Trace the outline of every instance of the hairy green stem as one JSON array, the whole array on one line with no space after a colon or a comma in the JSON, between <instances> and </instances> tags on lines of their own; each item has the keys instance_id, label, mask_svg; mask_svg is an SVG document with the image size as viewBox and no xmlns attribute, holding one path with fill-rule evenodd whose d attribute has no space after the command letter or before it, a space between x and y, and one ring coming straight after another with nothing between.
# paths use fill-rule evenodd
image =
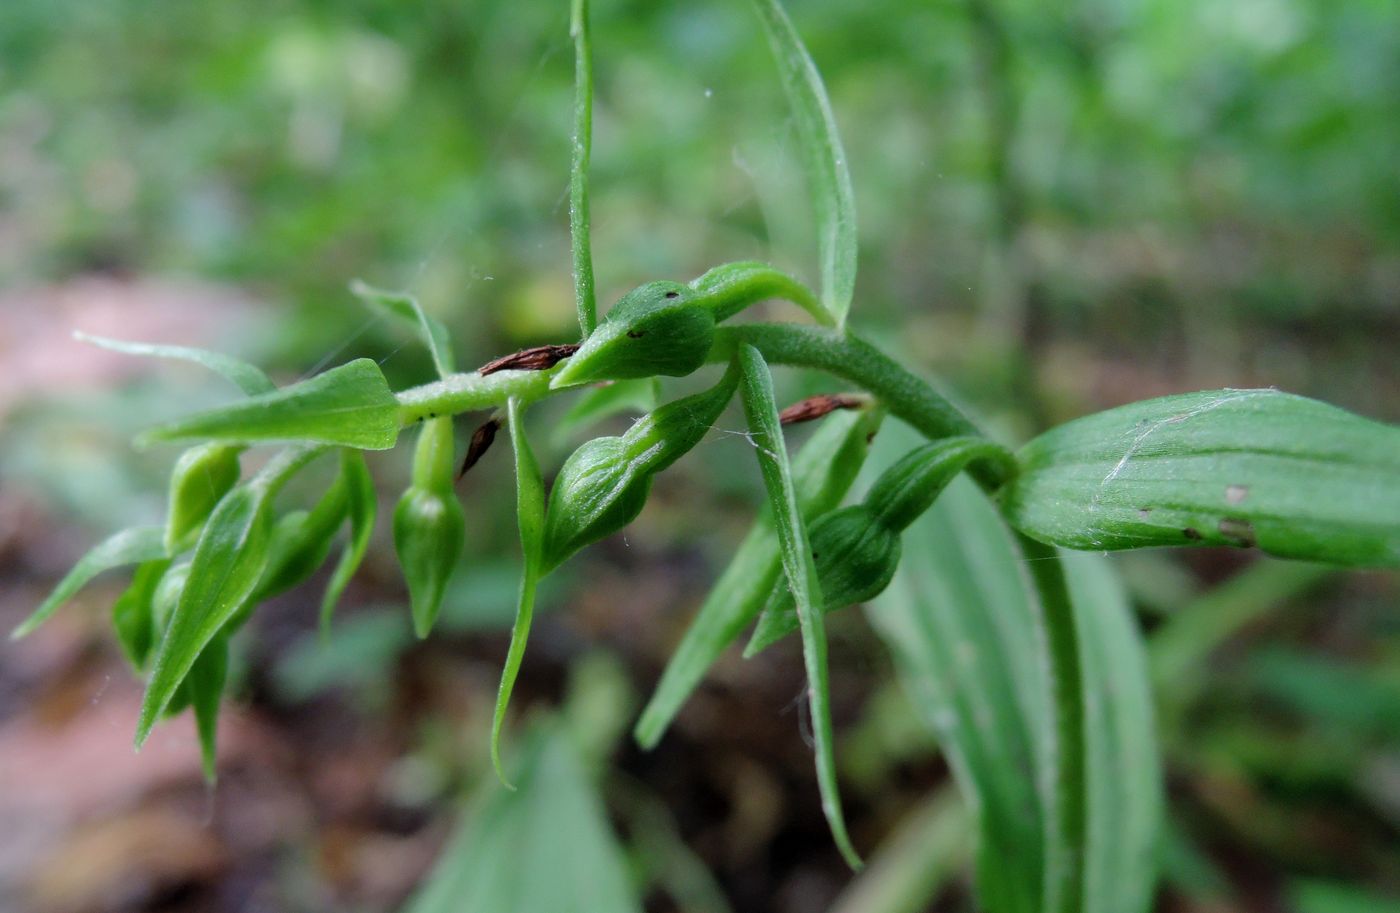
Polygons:
<instances>
[{"instance_id":1,"label":"hairy green stem","mask_svg":"<svg viewBox=\"0 0 1400 913\"><path fill-rule=\"evenodd\" d=\"M570 33L575 45L575 116L570 189L570 220L573 266L578 317L583 338L587 338L597 326L597 310L591 249L589 181L592 141L593 76L589 22L588 0L572 0Z\"/></svg>"},{"instance_id":2,"label":"hairy green stem","mask_svg":"<svg viewBox=\"0 0 1400 913\"><path fill-rule=\"evenodd\" d=\"M1052 780L1048 794L1046 812L1047 852L1044 903L1046 913L1079 913L1082 909L1087 832L1086 735L1083 670L1075 617L1062 562L1055 548L1017 532L1017 538L1038 593L1043 634L1048 648L1051 722L1054 741Z\"/></svg>"}]
</instances>

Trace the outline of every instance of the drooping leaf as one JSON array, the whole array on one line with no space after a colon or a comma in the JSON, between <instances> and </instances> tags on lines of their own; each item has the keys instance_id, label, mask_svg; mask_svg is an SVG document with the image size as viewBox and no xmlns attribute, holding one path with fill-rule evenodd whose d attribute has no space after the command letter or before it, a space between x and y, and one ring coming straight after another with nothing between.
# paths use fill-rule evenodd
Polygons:
<instances>
[{"instance_id":1,"label":"drooping leaf","mask_svg":"<svg viewBox=\"0 0 1400 913\"><path fill-rule=\"evenodd\" d=\"M165 542L167 551L173 554L192 546L200 528L217 503L237 482L241 473L239 458L243 448L236 445L209 443L195 446L182 453L172 471L169 486Z\"/></svg>"},{"instance_id":2,"label":"drooping leaf","mask_svg":"<svg viewBox=\"0 0 1400 913\"><path fill-rule=\"evenodd\" d=\"M845 154L827 93L819 72L779 0L754 0L775 58L798 133L799 148L817 227L822 302L838 327L844 326L853 296L857 263L857 231L854 197Z\"/></svg>"},{"instance_id":3,"label":"drooping leaf","mask_svg":"<svg viewBox=\"0 0 1400 913\"><path fill-rule=\"evenodd\" d=\"M557 720L536 727L526 738L513 772L520 788L512 792L484 783L422 888L407 906L406 913L502 913L506 911L548 911L552 913L640 913L641 907L631 885L623 852L608 824L604 809L579 752Z\"/></svg>"},{"instance_id":4,"label":"drooping leaf","mask_svg":"<svg viewBox=\"0 0 1400 913\"><path fill-rule=\"evenodd\" d=\"M745 344L735 355L740 369L740 396L758 459L779 544L781 564L795 603L801 629L819 787L824 814L837 845L848 864L857 869L862 864L848 836L841 807L835 764L824 622L821 610L823 601L781 429L769 370L758 350Z\"/></svg>"},{"instance_id":5,"label":"drooping leaf","mask_svg":"<svg viewBox=\"0 0 1400 913\"><path fill-rule=\"evenodd\" d=\"M931 908L940 891L956 878L969 859L975 839L971 832L971 821L965 805L950 787L942 787L906 814L889 837L884 839L867 866L842 892L829 909L829 913L923 913Z\"/></svg>"},{"instance_id":6,"label":"drooping leaf","mask_svg":"<svg viewBox=\"0 0 1400 913\"><path fill-rule=\"evenodd\" d=\"M712 664L760 612L781 573L779 551L773 528L771 511L765 508L699 609L685 635L672 654L658 687L636 724L634 735L641 747L654 748L678 710ZM846 494L865 460L869 446L885 415L877 408L830 415L792 461L792 472L800 509L805 518L815 518L834 508Z\"/></svg>"},{"instance_id":7,"label":"drooping leaf","mask_svg":"<svg viewBox=\"0 0 1400 913\"><path fill-rule=\"evenodd\" d=\"M578 396L564 416L555 423L552 433L552 441L565 442L574 433L612 416L627 412L645 413L655 409L660 401L660 385L656 378L645 378L611 382L590 389Z\"/></svg>"},{"instance_id":8,"label":"drooping leaf","mask_svg":"<svg viewBox=\"0 0 1400 913\"><path fill-rule=\"evenodd\" d=\"M576 305L582 337L586 339L597 326L597 309L591 248L589 176L592 142L593 78L588 0L572 0L570 29L575 51L575 84L574 129L571 163L570 200L570 226Z\"/></svg>"},{"instance_id":9,"label":"drooping leaf","mask_svg":"<svg viewBox=\"0 0 1400 913\"><path fill-rule=\"evenodd\" d=\"M319 618L323 637L328 634L333 613L341 596L363 559L369 544L377 513L377 500L375 487L360 451L346 448L341 451L341 475L345 482L350 526L350 535L329 581L321 603Z\"/></svg>"},{"instance_id":10,"label":"drooping leaf","mask_svg":"<svg viewBox=\"0 0 1400 913\"><path fill-rule=\"evenodd\" d=\"M1277 556L1362 566L1400 566L1400 428L1379 424L1319 402L1270 390L1225 390L1159 398L1114 409L1068 423L1035 439L1017 455L1023 470L1003 496L1011 523L1034 538L1071 548L1105 550L1152 546L1210 544L1256 547Z\"/></svg>"},{"instance_id":11,"label":"drooping leaf","mask_svg":"<svg viewBox=\"0 0 1400 913\"><path fill-rule=\"evenodd\" d=\"M211 370L237 386L246 394L253 396L272 392L277 388L261 369L239 359L219 352L180 346L151 344L118 340L75 331L74 338L107 349L131 355L163 358L193 362Z\"/></svg>"},{"instance_id":12,"label":"drooping leaf","mask_svg":"<svg viewBox=\"0 0 1400 913\"><path fill-rule=\"evenodd\" d=\"M205 647L191 668L185 683L196 720L196 726L200 743L203 772L207 782L212 783L217 779L217 730L219 710L227 674L229 651L227 639L218 635Z\"/></svg>"},{"instance_id":13,"label":"drooping leaf","mask_svg":"<svg viewBox=\"0 0 1400 913\"><path fill-rule=\"evenodd\" d=\"M978 887L980 903L990 913L1041 913L1057 892L1045 890L1065 860L1056 858L1060 834L1046 828L1060 756L1051 729L1049 664L1036 602L1016 543L987 501L967 479L959 479L905 535L905 558L890 587L867 613L894 655L901 678L933 727L976 814L979 828ZM1083 679L1086 840L1082 861L1082 898L1059 896L1059 908L1094 913L1141 913L1151 901L1161 797L1150 696L1140 636L1110 568L1096 555L1067 555L1063 559L1081 653Z\"/></svg>"},{"instance_id":14,"label":"drooping leaf","mask_svg":"<svg viewBox=\"0 0 1400 913\"><path fill-rule=\"evenodd\" d=\"M224 497L206 522L154 659L137 726L136 744L139 748L200 655L253 594L269 561L268 548L273 526L270 501L289 478L322 452L323 448L304 446L284 450L246 484L236 487Z\"/></svg>"},{"instance_id":15,"label":"drooping leaf","mask_svg":"<svg viewBox=\"0 0 1400 913\"><path fill-rule=\"evenodd\" d=\"M109 569L165 558L164 528L156 526L143 526L122 530L95 546L84 555L33 613L11 632L11 639L18 639L27 635L39 626L97 575Z\"/></svg>"},{"instance_id":16,"label":"drooping leaf","mask_svg":"<svg viewBox=\"0 0 1400 913\"><path fill-rule=\"evenodd\" d=\"M171 564L170 559L157 559L140 564L134 573L132 583L112 606L112 620L119 644L125 656L138 673L143 671L157 635L157 630L153 602L158 585Z\"/></svg>"},{"instance_id":17,"label":"drooping leaf","mask_svg":"<svg viewBox=\"0 0 1400 913\"><path fill-rule=\"evenodd\" d=\"M358 359L291 386L170 422L145 432L139 440L144 443L179 440L207 439L246 444L284 441L317 443L376 450L393 448L399 430L399 404L376 363L370 359Z\"/></svg>"},{"instance_id":18,"label":"drooping leaf","mask_svg":"<svg viewBox=\"0 0 1400 913\"><path fill-rule=\"evenodd\" d=\"M523 426L524 407L516 396L508 399L508 422L515 459L517 494L517 518L522 551L522 570L516 615L507 656L503 669L493 716L491 743L492 763L502 783L507 783L501 761L500 741L511 694L523 658L532 620L537 587L542 565L545 515L545 495L543 479Z\"/></svg>"},{"instance_id":19,"label":"drooping leaf","mask_svg":"<svg viewBox=\"0 0 1400 913\"><path fill-rule=\"evenodd\" d=\"M375 288L359 280L351 282L350 291L373 309L406 323L429 349L435 368L440 376L445 377L455 371L455 362L452 351L450 336L445 326L440 321L426 313L417 298L405 292L392 292Z\"/></svg>"}]
</instances>

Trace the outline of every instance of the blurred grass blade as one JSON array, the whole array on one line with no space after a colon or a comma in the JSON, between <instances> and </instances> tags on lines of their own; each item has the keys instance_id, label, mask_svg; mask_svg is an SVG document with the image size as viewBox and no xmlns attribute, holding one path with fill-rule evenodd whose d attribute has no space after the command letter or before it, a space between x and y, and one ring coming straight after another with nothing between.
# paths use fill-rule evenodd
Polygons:
<instances>
[{"instance_id":1,"label":"blurred grass blade","mask_svg":"<svg viewBox=\"0 0 1400 913\"><path fill-rule=\"evenodd\" d=\"M966 863L975 840L972 835L970 817L964 804L950 787L944 786L928 797L901 819L890 836L883 840L867 866L842 892L830 908L829 913L919 913L931 909L940 892L956 879Z\"/></svg>"},{"instance_id":2,"label":"blurred grass blade","mask_svg":"<svg viewBox=\"0 0 1400 913\"><path fill-rule=\"evenodd\" d=\"M203 771L206 781L212 784L217 778L217 732L219 708L227 675L229 648L227 638L219 635L205 647L192 667L186 680L199 738Z\"/></svg>"},{"instance_id":3,"label":"blurred grass blade","mask_svg":"<svg viewBox=\"0 0 1400 913\"><path fill-rule=\"evenodd\" d=\"M1373 422L1319 402L1270 390L1226 390L1165 397L1121 407L1071 422L1037 437L1017 455L1024 469L1003 496L1011 523L1034 538L1071 548L1098 550L1202 544L1254 546L1276 556L1359 566L1400 566L1400 428Z\"/></svg>"},{"instance_id":4,"label":"blurred grass blade","mask_svg":"<svg viewBox=\"0 0 1400 913\"><path fill-rule=\"evenodd\" d=\"M507 783L500 757L500 742L506 713L513 688L523 657L532 620L538 580L541 572L544 532L545 496L541 472L525 433L523 422L524 407L516 396L508 400L508 422L515 459L517 491L517 514L523 561L517 611L507 656L503 669L493 716L491 739L491 757L497 774L503 783Z\"/></svg>"},{"instance_id":5,"label":"blurred grass blade","mask_svg":"<svg viewBox=\"0 0 1400 913\"><path fill-rule=\"evenodd\" d=\"M315 447L298 447L283 451L247 483L232 490L216 508L206 524L196 546L187 577L157 651L140 712L135 742L139 749L202 652L254 593L268 564L272 525L271 500L286 480L324 451Z\"/></svg>"},{"instance_id":6,"label":"blurred grass blade","mask_svg":"<svg viewBox=\"0 0 1400 913\"><path fill-rule=\"evenodd\" d=\"M122 530L90 549L65 576L34 612L11 632L11 640L26 636L50 617L53 613L100 573L119 567L157 560L165 557L164 528L159 526L143 526Z\"/></svg>"},{"instance_id":7,"label":"blurred grass blade","mask_svg":"<svg viewBox=\"0 0 1400 913\"><path fill-rule=\"evenodd\" d=\"M580 395L561 419L555 423L551 433L551 441L561 444L576 432L612 416L627 412L647 413L657 408L660 401L660 384L656 378L645 378L611 382L587 390Z\"/></svg>"},{"instance_id":8,"label":"blurred grass blade","mask_svg":"<svg viewBox=\"0 0 1400 913\"><path fill-rule=\"evenodd\" d=\"M320 606L319 623L322 636L328 635L334 611L344 591L366 554L377 515L377 498L374 483L360 451L346 448L341 450L341 473L347 494L350 535L328 583Z\"/></svg>"},{"instance_id":9,"label":"blurred grass blade","mask_svg":"<svg viewBox=\"0 0 1400 913\"><path fill-rule=\"evenodd\" d=\"M393 448L398 435L398 400L390 390L377 364L372 359L358 359L285 388L183 418L146 431L137 443L200 439L211 439L237 443L309 442L376 450Z\"/></svg>"},{"instance_id":10,"label":"blurred grass blade","mask_svg":"<svg viewBox=\"0 0 1400 913\"><path fill-rule=\"evenodd\" d=\"M818 780L823 810L836 844L849 865L857 869L862 865L847 832L841 806L835 763L825 636L821 591L786 452L769 370L758 350L745 343L736 354L741 374L740 397L750 430L750 438L757 454L780 548L781 564L796 606L801 629Z\"/></svg>"},{"instance_id":11,"label":"blurred grass blade","mask_svg":"<svg viewBox=\"0 0 1400 913\"><path fill-rule=\"evenodd\" d=\"M152 344L119 340L78 332L74 332L74 338L110 350L137 356L154 357L192 362L211 370L237 386L246 394L253 396L272 392L277 388L262 370L240 359L221 353L202 349L171 345Z\"/></svg>"},{"instance_id":12,"label":"blurred grass blade","mask_svg":"<svg viewBox=\"0 0 1400 913\"><path fill-rule=\"evenodd\" d=\"M591 246L589 173L591 162L592 134L593 79L588 0L572 0L570 30L575 50L575 91L574 130L571 163L570 200L570 224L576 305L582 336L586 339L598 325Z\"/></svg>"},{"instance_id":13,"label":"blurred grass blade","mask_svg":"<svg viewBox=\"0 0 1400 913\"><path fill-rule=\"evenodd\" d=\"M761 611L781 572L779 550L773 527L771 510L765 508L699 609L680 644L674 650L657 688L637 723L633 734L640 745L648 750L657 744L679 709L713 663ZM836 413L824 419L821 425L793 460L791 469L799 507L804 518L813 519L835 508L850 488L868 454L869 446L884 417L884 411L875 408Z\"/></svg>"},{"instance_id":14,"label":"blurred grass blade","mask_svg":"<svg viewBox=\"0 0 1400 913\"><path fill-rule=\"evenodd\" d=\"M375 310L397 319L409 325L428 348L438 374L444 378L455 371L455 361L452 351L450 335L442 322L427 314L416 297L404 292L392 292L375 288L360 280L354 280L350 286L351 293Z\"/></svg>"},{"instance_id":15,"label":"blurred grass blade","mask_svg":"<svg viewBox=\"0 0 1400 913\"><path fill-rule=\"evenodd\" d=\"M891 586L868 614L893 653L903 681L931 723L978 818L980 833L977 885L981 904L990 913L1042 913L1049 898L1061 909L1097 913L1141 913L1152 899L1161 798L1150 693L1140 637L1121 589L1104 560L1092 555L1064 555L1065 575L1081 650L1085 720L1082 775L1086 808L1081 901L1059 824L1047 845L1047 807L1064 799L1036 786L1051 784L1063 761L1051 725L1049 658L1041 635L1037 605L1014 540L985 497L965 477L952 484L935 506L905 533L905 558Z\"/></svg>"},{"instance_id":16,"label":"blurred grass blade","mask_svg":"<svg viewBox=\"0 0 1400 913\"><path fill-rule=\"evenodd\" d=\"M821 76L779 0L754 0L777 64L798 133L799 145L818 235L822 303L839 328L844 326L854 291L857 263L857 232L854 197L845 153Z\"/></svg>"},{"instance_id":17,"label":"blurred grass blade","mask_svg":"<svg viewBox=\"0 0 1400 913\"><path fill-rule=\"evenodd\" d=\"M528 733L513 771L520 790L506 791L484 783L427 879L406 908L406 913L504 913L508 911L547 911L551 913L640 913L642 908L632 886L625 855L609 826L605 811L584 762L563 725L554 719Z\"/></svg>"}]
</instances>

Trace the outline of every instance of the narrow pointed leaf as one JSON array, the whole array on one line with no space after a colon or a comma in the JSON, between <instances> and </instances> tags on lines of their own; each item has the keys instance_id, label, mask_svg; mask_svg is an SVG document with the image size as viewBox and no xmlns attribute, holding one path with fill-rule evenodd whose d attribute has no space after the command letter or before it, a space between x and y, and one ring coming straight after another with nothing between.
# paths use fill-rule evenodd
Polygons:
<instances>
[{"instance_id":1,"label":"narrow pointed leaf","mask_svg":"<svg viewBox=\"0 0 1400 913\"><path fill-rule=\"evenodd\" d=\"M862 864L847 834L840 802L835 763L824 624L820 608L823 604L819 583L798 501L779 421L770 372L758 350L746 344L735 354L740 368L742 402L773 515L784 575L794 599L801 627L818 778L823 810L836 844L849 865L857 869Z\"/></svg>"},{"instance_id":2,"label":"narrow pointed leaf","mask_svg":"<svg viewBox=\"0 0 1400 913\"><path fill-rule=\"evenodd\" d=\"M191 705L194 711L200 744L203 772L207 782L212 783L217 779L217 730L219 710L227 674L229 651L227 639L221 636L216 638L205 647L192 667L186 681Z\"/></svg>"},{"instance_id":3,"label":"narrow pointed leaf","mask_svg":"<svg viewBox=\"0 0 1400 913\"><path fill-rule=\"evenodd\" d=\"M555 720L534 729L526 739L512 772L521 789L512 792L484 783L433 869L406 909L408 913L495 913L537 911L552 913L640 913L642 908L631 883L625 853L611 827L596 786L566 727Z\"/></svg>"},{"instance_id":4,"label":"narrow pointed leaf","mask_svg":"<svg viewBox=\"0 0 1400 913\"><path fill-rule=\"evenodd\" d=\"M1360 566L1400 566L1400 428L1373 422L1320 402L1269 390L1225 390L1166 397L1133 404L1070 422L1035 439L1017 454L1023 471L1003 495L1008 517L1017 528L1038 539L1071 548L1097 550L1205 544L1251 546L1282 557Z\"/></svg>"},{"instance_id":5,"label":"narrow pointed leaf","mask_svg":"<svg viewBox=\"0 0 1400 913\"><path fill-rule=\"evenodd\" d=\"M779 550L773 527L771 510L765 508L699 609L685 635L672 654L660 683L637 723L634 735L640 746L650 749L656 745L679 709L713 663L762 610L781 573ZM802 515L809 519L823 515L839 504L859 472L885 413L876 408L830 415L792 461L792 474Z\"/></svg>"},{"instance_id":6,"label":"narrow pointed leaf","mask_svg":"<svg viewBox=\"0 0 1400 913\"><path fill-rule=\"evenodd\" d=\"M277 388L262 370L255 366L234 357L218 352L182 346L152 344L119 340L78 332L73 335L78 340L129 355L155 357L193 362L211 370L235 385L246 394L252 396L272 392Z\"/></svg>"},{"instance_id":7,"label":"narrow pointed leaf","mask_svg":"<svg viewBox=\"0 0 1400 913\"><path fill-rule=\"evenodd\" d=\"M350 534L328 584L320 608L320 628L323 636L328 635L332 618L336 605L367 551L377 515L377 499L375 487L360 450L342 449L341 454L342 465L341 474L346 486Z\"/></svg>"},{"instance_id":8,"label":"narrow pointed leaf","mask_svg":"<svg viewBox=\"0 0 1400 913\"><path fill-rule=\"evenodd\" d=\"M511 397L508 402L508 420L515 461L517 492L517 516L522 552L522 571L516 615L507 656L503 669L493 716L491 740L491 757L498 777L508 785L500 757L500 741L511 694L524 654L532 619L538 581L541 573L545 512L545 495L542 475L525 433L523 422L524 408L517 397Z\"/></svg>"},{"instance_id":9,"label":"narrow pointed leaf","mask_svg":"<svg viewBox=\"0 0 1400 913\"><path fill-rule=\"evenodd\" d=\"M391 292L375 288L359 280L355 280L350 287L353 294L373 309L406 323L428 348L439 376L445 377L455 371L455 362L452 352L450 335L442 322L427 314L416 297L404 292Z\"/></svg>"},{"instance_id":10,"label":"narrow pointed leaf","mask_svg":"<svg viewBox=\"0 0 1400 913\"><path fill-rule=\"evenodd\" d=\"M49 618L53 613L100 573L115 568L165 558L164 527L150 526L130 528L117 533L95 546L81 558L44 601L29 617L12 631L10 639L18 639L27 635Z\"/></svg>"},{"instance_id":11,"label":"narrow pointed leaf","mask_svg":"<svg viewBox=\"0 0 1400 913\"><path fill-rule=\"evenodd\" d=\"M179 440L207 439L246 444L286 441L319 443L377 450L393 448L398 435L399 404L374 360L361 358L285 388L180 419L147 431L140 440L144 443Z\"/></svg>"},{"instance_id":12,"label":"narrow pointed leaf","mask_svg":"<svg viewBox=\"0 0 1400 913\"><path fill-rule=\"evenodd\" d=\"M270 501L286 480L322 452L321 448L303 447L283 451L247 483L234 489L221 501L205 525L155 657L137 725L136 744L139 748L200 655L255 591L269 560L268 549L273 527Z\"/></svg>"},{"instance_id":13,"label":"narrow pointed leaf","mask_svg":"<svg viewBox=\"0 0 1400 913\"><path fill-rule=\"evenodd\" d=\"M827 93L817 68L779 0L754 0L780 73L787 99L797 128L799 148L817 228L822 303L838 327L844 326L853 295L857 264L857 232L854 196L845 154Z\"/></svg>"}]
</instances>

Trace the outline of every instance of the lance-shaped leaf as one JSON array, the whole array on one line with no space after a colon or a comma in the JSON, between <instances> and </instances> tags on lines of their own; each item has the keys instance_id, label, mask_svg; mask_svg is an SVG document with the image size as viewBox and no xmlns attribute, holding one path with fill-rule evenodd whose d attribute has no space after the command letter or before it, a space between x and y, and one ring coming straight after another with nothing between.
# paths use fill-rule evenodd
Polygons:
<instances>
[{"instance_id":1,"label":"lance-shaped leaf","mask_svg":"<svg viewBox=\"0 0 1400 913\"><path fill-rule=\"evenodd\" d=\"M641 913L622 848L611 830L598 791L566 727L554 720L531 731L513 768L519 791L508 791L484 783L430 875L407 907L407 913L503 913L507 911L547 911L551 913Z\"/></svg>"},{"instance_id":2,"label":"lance-shaped leaf","mask_svg":"<svg viewBox=\"0 0 1400 913\"><path fill-rule=\"evenodd\" d=\"M1048 824L1061 757L1052 731L1050 663L1036 599L1019 548L992 507L968 480L959 478L905 534L905 557L890 587L868 610L868 616L891 650L903 682L937 734L959 784L976 813L980 834L977 881L980 905L990 913L1043 913L1048 898L1083 913L1142 913L1151 898L1161 796L1145 662L1137 627L1109 568L1098 555L1070 555L1064 559L1082 661L1087 842L1083 846L1081 903L1062 891L1053 899L1046 886L1063 872L1061 835Z\"/></svg>"},{"instance_id":3,"label":"lance-shaped leaf","mask_svg":"<svg viewBox=\"0 0 1400 913\"><path fill-rule=\"evenodd\" d=\"M217 729L219 709L227 674L229 651L227 638L221 635L217 637L205 647L192 667L185 683L196 720L196 726L200 743L203 772L207 782L214 783L217 773Z\"/></svg>"},{"instance_id":4,"label":"lance-shaped leaf","mask_svg":"<svg viewBox=\"0 0 1400 913\"><path fill-rule=\"evenodd\" d=\"M321 632L323 637L329 633L331 619L337 604L346 587L361 563L368 548L377 513L377 500L375 488L361 451L344 448L341 452L341 476L344 482L348 503L350 534L324 593L319 614Z\"/></svg>"},{"instance_id":5,"label":"lance-shaped leaf","mask_svg":"<svg viewBox=\"0 0 1400 913\"><path fill-rule=\"evenodd\" d=\"M754 0L775 58L798 134L799 148L817 228L822 302L838 327L843 326L852 301L857 265L857 231L854 198L847 162L827 93L818 70L779 0Z\"/></svg>"},{"instance_id":6,"label":"lance-shaped leaf","mask_svg":"<svg viewBox=\"0 0 1400 913\"><path fill-rule=\"evenodd\" d=\"M465 513L452 488L455 449L451 417L440 417L423 422L415 452L412 483L399 500L392 520L395 548L409 591L411 612L417 637L426 637L438 617L448 582L457 567L465 543Z\"/></svg>"},{"instance_id":7,"label":"lance-shaped leaf","mask_svg":"<svg viewBox=\"0 0 1400 913\"><path fill-rule=\"evenodd\" d=\"M277 391L251 397L234 404L189 416L147 431L140 439L143 443L178 440L207 439L246 444L285 441L320 443L376 450L392 448L397 438L399 423L399 405L377 364L372 359L359 359Z\"/></svg>"},{"instance_id":8,"label":"lance-shaped leaf","mask_svg":"<svg viewBox=\"0 0 1400 913\"><path fill-rule=\"evenodd\" d=\"M427 314L416 297L404 292L391 292L375 288L359 280L354 280L350 287L352 293L373 309L405 323L412 328L429 350L439 376L445 377L455 371L455 362L451 348L450 336L445 326L437 319Z\"/></svg>"},{"instance_id":9,"label":"lance-shaped leaf","mask_svg":"<svg viewBox=\"0 0 1400 913\"><path fill-rule=\"evenodd\" d=\"M850 866L859 869L861 862L847 834L841 806L835 766L824 623L820 609L823 603L817 572L812 557L782 434L769 370L757 348L743 344L736 354L741 380L741 398L774 520L783 570L794 599L801 628L819 788L825 816L839 850Z\"/></svg>"},{"instance_id":10,"label":"lance-shaped leaf","mask_svg":"<svg viewBox=\"0 0 1400 913\"><path fill-rule=\"evenodd\" d=\"M243 448L236 445L210 443L195 446L182 453L172 471L169 486L165 542L167 551L172 554L185 550L192 544L204 522L220 499L237 483L241 473L239 458Z\"/></svg>"},{"instance_id":11,"label":"lance-shaped leaf","mask_svg":"<svg viewBox=\"0 0 1400 913\"><path fill-rule=\"evenodd\" d=\"M998 472L1008 474L1013 463L1010 452L985 438L953 437L927 443L908 452L879 476L862 503L820 517L811 528L811 546L824 598L823 611L830 612L874 598L888 585L901 558L900 534L935 502L946 486L969 465L982 461L996 466ZM777 586L744 654L750 657L798 628L798 620L791 593Z\"/></svg>"},{"instance_id":12,"label":"lance-shaped leaf","mask_svg":"<svg viewBox=\"0 0 1400 913\"><path fill-rule=\"evenodd\" d=\"M144 562L136 568L131 584L112 606L112 623L122 650L136 672L142 672L157 636L154 606L154 597L159 584L171 564L169 558Z\"/></svg>"},{"instance_id":13,"label":"lance-shaped leaf","mask_svg":"<svg viewBox=\"0 0 1400 913\"><path fill-rule=\"evenodd\" d=\"M1227 390L1166 397L1133 404L1070 422L1035 439L1017 454L1023 471L1003 496L1012 525L1038 539L1074 549L1107 550L1152 546L1209 544L1257 547L1277 556L1360 566L1400 566L1400 429L1373 422L1323 403L1270 390Z\"/></svg>"},{"instance_id":14,"label":"lance-shaped leaf","mask_svg":"<svg viewBox=\"0 0 1400 913\"><path fill-rule=\"evenodd\" d=\"M538 581L541 575L545 514L545 495L542 475L525 433L523 422L524 407L516 396L508 399L508 422L514 454L517 490L517 518L522 551L522 570L516 615L507 656L503 669L493 716L491 740L491 756L497 775L503 783L507 783L500 758L500 739L511 694L522 661L531 625Z\"/></svg>"},{"instance_id":15,"label":"lance-shaped leaf","mask_svg":"<svg viewBox=\"0 0 1400 913\"><path fill-rule=\"evenodd\" d=\"M253 594L269 561L268 547L272 531L271 499L287 480L324 450L305 446L284 450L246 484L236 487L220 502L205 525L189 565L189 571L157 651L141 709L135 741L139 748L202 652Z\"/></svg>"},{"instance_id":16,"label":"lance-shaped leaf","mask_svg":"<svg viewBox=\"0 0 1400 913\"><path fill-rule=\"evenodd\" d=\"M761 611L781 573L780 557L770 509L765 508L699 609L681 642L675 648L657 688L636 724L634 736L643 748L654 748L679 709L713 663ZM883 410L873 408L830 415L792 461L792 473L800 510L805 518L818 517L834 508L846 494L864 462L871 442L884 416Z\"/></svg>"},{"instance_id":17,"label":"lance-shaped leaf","mask_svg":"<svg viewBox=\"0 0 1400 913\"><path fill-rule=\"evenodd\" d=\"M30 633L50 617L53 613L100 573L119 567L157 560L165 557L164 528L156 526L132 527L117 533L95 546L84 555L33 613L12 631L10 639L18 639Z\"/></svg>"},{"instance_id":18,"label":"lance-shaped leaf","mask_svg":"<svg viewBox=\"0 0 1400 913\"><path fill-rule=\"evenodd\" d=\"M263 371L255 366L234 357L222 353L195 348L124 341L76 332L74 338L100 347L130 355L162 358L186 361L198 364L213 371L237 386L245 393L251 396L272 392L277 388Z\"/></svg>"}]
</instances>

